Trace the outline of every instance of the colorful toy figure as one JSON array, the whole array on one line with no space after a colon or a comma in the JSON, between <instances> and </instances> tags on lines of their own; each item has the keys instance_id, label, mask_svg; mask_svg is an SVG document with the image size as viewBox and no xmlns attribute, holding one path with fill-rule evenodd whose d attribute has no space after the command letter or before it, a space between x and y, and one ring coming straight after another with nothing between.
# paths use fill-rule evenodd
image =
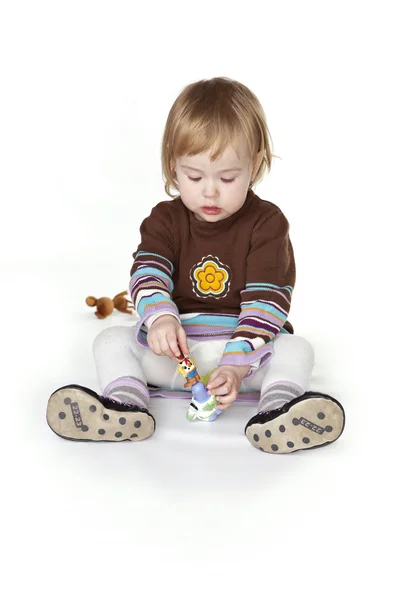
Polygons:
<instances>
[{"instance_id":1,"label":"colorful toy figure","mask_svg":"<svg viewBox=\"0 0 400 600\"><path fill-rule=\"evenodd\" d=\"M192 387L193 397L186 415L187 420L193 421L197 419L201 421L213 421L222 411L216 408L218 402L215 395L209 395L204 385L201 381L197 370L197 366L193 360L182 356L177 359L179 361L178 372L187 379L183 387Z\"/></svg>"},{"instance_id":2,"label":"colorful toy figure","mask_svg":"<svg viewBox=\"0 0 400 600\"><path fill-rule=\"evenodd\" d=\"M197 367L194 361L188 358L184 358L180 362L178 366L178 372L187 379L184 385L184 388L191 387L195 384L200 381L200 377L197 371Z\"/></svg>"}]
</instances>

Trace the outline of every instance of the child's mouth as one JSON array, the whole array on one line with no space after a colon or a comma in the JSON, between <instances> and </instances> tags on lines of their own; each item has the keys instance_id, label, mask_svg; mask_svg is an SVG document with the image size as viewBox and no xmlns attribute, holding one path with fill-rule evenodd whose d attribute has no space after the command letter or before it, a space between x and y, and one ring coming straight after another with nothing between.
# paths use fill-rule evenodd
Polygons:
<instances>
[{"instance_id":1,"label":"child's mouth","mask_svg":"<svg viewBox=\"0 0 400 600\"><path fill-rule=\"evenodd\" d=\"M202 209L203 212L210 215L215 215L220 213L221 211L221 209L216 207L209 207L203 206Z\"/></svg>"}]
</instances>

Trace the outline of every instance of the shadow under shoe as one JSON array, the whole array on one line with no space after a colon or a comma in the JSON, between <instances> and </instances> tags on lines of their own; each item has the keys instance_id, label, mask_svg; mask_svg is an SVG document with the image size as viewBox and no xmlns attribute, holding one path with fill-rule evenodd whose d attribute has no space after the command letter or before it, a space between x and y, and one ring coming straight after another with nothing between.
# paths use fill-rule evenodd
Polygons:
<instances>
[{"instance_id":1,"label":"shadow under shoe","mask_svg":"<svg viewBox=\"0 0 400 600\"><path fill-rule=\"evenodd\" d=\"M100 396L91 389L76 384L72 384L60 388L53 392L48 401L46 416L49 427L58 435L66 439L78 441L140 441L149 437L155 432L155 419L147 409L130 404L123 404L106 397Z\"/></svg>"},{"instance_id":2,"label":"shadow under shoe","mask_svg":"<svg viewBox=\"0 0 400 600\"><path fill-rule=\"evenodd\" d=\"M345 414L342 405L336 400L328 395L316 392L306 392L306 393L285 404L278 409L259 413L250 419L245 428L245 433L248 439L256 448L265 452L280 454L294 452L300 450L324 446L337 440L343 431L345 423Z\"/></svg>"}]
</instances>

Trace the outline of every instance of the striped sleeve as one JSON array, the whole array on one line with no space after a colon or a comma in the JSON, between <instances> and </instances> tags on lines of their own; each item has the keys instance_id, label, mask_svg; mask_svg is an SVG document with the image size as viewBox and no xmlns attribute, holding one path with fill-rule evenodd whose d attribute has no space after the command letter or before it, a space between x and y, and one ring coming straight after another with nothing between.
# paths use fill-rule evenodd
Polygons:
<instances>
[{"instance_id":1,"label":"striped sleeve","mask_svg":"<svg viewBox=\"0 0 400 600\"><path fill-rule=\"evenodd\" d=\"M172 293L174 286L172 277L175 271L175 258L173 230L170 212L167 205L169 201L160 203L152 209L151 215L144 220L140 228L141 241L136 251L133 255L134 261L130 273L129 290L133 304L140 318L136 326L137 340L142 346L147 347L146 336L141 330L143 326L149 326L160 314L172 314L180 321L179 311L172 299Z\"/></svg>"},{"instance_id":2,"label":"striped sleeve","mask_svg":"<svg viewBox=\"0 0 400 600\"><path fill-rule=\"evenodd\" d=\"M279 208L271 217L264 216L255 227L252 236L251 249L246 262L246 287L241 293L241 310L235 331L226 345L220 364L252 365L246 378L252 375L256 369L268 360L273 354L272 340L280 332L289 334L292 330L290 326L287 330L283 329L287 320L296 276L293 250L289 235L289 223Z\"/></svg>"}]
</instances>

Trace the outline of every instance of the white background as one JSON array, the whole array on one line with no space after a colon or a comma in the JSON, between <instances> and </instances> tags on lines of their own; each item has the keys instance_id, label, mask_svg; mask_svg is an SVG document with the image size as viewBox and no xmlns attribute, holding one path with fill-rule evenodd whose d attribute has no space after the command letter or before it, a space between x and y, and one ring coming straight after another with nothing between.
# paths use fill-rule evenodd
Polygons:
<instances>
[{"instance_id":1,"label":"white background","mask_svg":"<svg viewBox=\"0 0 400 600\"><path fill-rule=\"evenodd\" d=\"M399 444L398 387L398 228L395 217L399 197L398 28L394 1L195 2L44 1L3 3L0 13L1 327L2 544L6 558L1 586L9 599L27 593L43 598L163 597L192 598L214 597L317 598L394 596L397 561ZM272 171L256 189L258 195L279 205L289 220L297 264L297 281L290 318L298 334L306 336L316 348L316 364L312 388L336 396L346 408L347 426L338 442L322 449L280 457L254 451L242 432L255 407L237 405L212 426L185 423L185 402L154 399L157 434L142 444L78 444L55 437L45 422L46 401L55 388L75 382L98 390L91 346L96 333L106 326L131 323L133 318L116 312L103 322L84 303L86 295L112 296L127 288L133 253L139 242L139 225L157 202L166 199L161 174L160 151L163 126L173 101L187 83L212 76L229 76L250 86L264 106L276 153Z\"/></svg>"}]
</instances>

